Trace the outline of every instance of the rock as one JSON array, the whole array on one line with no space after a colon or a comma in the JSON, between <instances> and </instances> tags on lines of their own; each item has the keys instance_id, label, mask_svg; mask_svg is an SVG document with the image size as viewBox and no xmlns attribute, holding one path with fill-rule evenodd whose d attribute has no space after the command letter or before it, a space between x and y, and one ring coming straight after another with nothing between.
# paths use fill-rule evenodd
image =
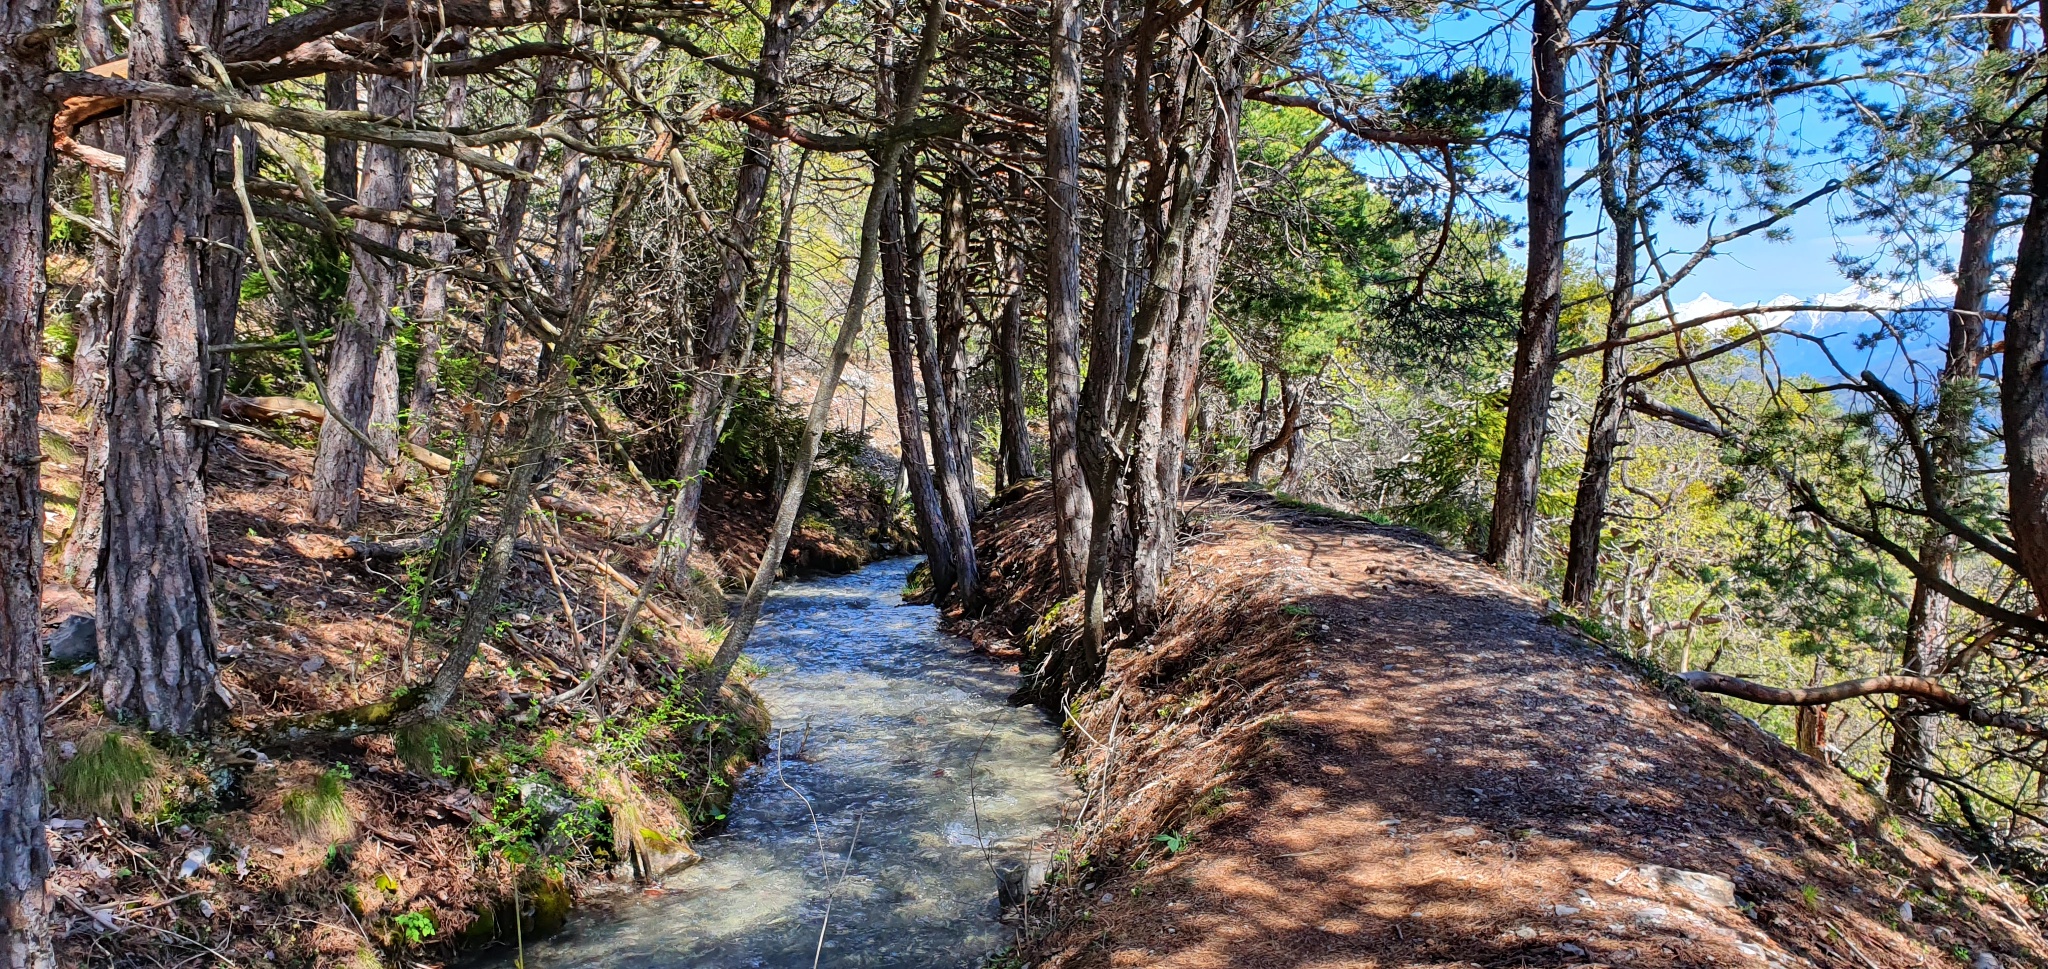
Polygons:
<instances>
[{"instance_id":1,"label":"rock","mask_svg":"<svg viewBox=\"0 0 2048 969\"><path fill-rule=\"evenodd\" d=\"M518 789L522 805L536 809L549 823L573 811L576 806L576 801L565 794L542 782L529 780L521 783Z\"/></svg>"},{"instance_id":2,"label":"rock","mask_svg":"<svg viewBox=\"0 0 2048 969\"><path fill-rule=\"evenodd\" d=\"M1538 935L1537 931L1531 927L1527 926L1520 926L1513 930L1514 936L1520 939L1533 939Z\"/></svg>"},{"instance_id":3,"label":"rock","mask_svg":"<svg viewBox=\"0 0 2048 969\"><path fill-rule=\"evenodd\" d=\"M1048 875L1048 859L1043 856L1035 856L1028 860L1018 860L1000 864L997 869L998 885L998 896L1003 907L1007 908L1023 904Z\"/></svg>"},{"instance_id":4,"label":"rock","mask_svg":"<svg viewBox=\"0 0 2048 969\"><path fill-rule=\"evenodd\" d=\"M1569 905L1558 904L1553 906L1553 911L1556 916L1563 917L1579 914L1580 909Z\"/></svg>"},{"instance_id":5,"label":"rock","mask_svg":"<svg viewBox=\"0 0 2048 969\"><path fill-rule=\"evenodd\" d=\"M1980 951L1974 954L1971 965L1971 969L2002 969L2002 963L1993 953Z\"/></svg>"},{"instance_id":6,"label":"rock","mask_svg":"<svg viewBox=\"0 0 2048 969\"><path fill-rule=\"evenodd\" d=\"M188 879L201 870L211 858L212 850L211 846L204 845L190 850L185 857L180 869L178 877L182 879Z\"/></svg>"},{"instance_id":7,"label":"rock","mask_svg":"<svg viewBox=\"0 0 2048 969\"><path fill-rule=\"evenodd\" d=\"M701 861L701 856L685 841L670 837L658 831L643 827L638 831L634 847L634 861L639 870L640 878L643 882L660 885L663 880L687 870Z\"/></svg>"},{"instance_id":8,"label":"rock","mask_svg":"<svg viewBox=\"0 0 2048 969\"><path fill-rule=\"evenodd\" d=\"M1902 902L1898 909L1898 916L1901 923L1910 924L1914 922L1914 913L1913 908L1910 902Z\"/></svg>"},{"instance_id":9,"label":"rock","mask_svg":"<svg viewBox=\"0 0 2048 969\"><path fill-rule=\"evenodd\" d=\"M1647 880L1667 891L1679 890L1702 902L1718 907L1732 908L1737 906L1733 881L1721 876L1654 865L1645 865L1638 868L1639 873Z\"/></svg>"},{"instance_id":10,"label":"rock","mask_svg":"<svg viewBox=\"0 0 2048 969\"><path fill-rule=\"evenodd\" d=\"M75 615L64 619L46 639L46 651L50 661L62 664L74 665L95 660L97 656L96 623L93 617L88 615Z\"/></svg>"}]
</instances>

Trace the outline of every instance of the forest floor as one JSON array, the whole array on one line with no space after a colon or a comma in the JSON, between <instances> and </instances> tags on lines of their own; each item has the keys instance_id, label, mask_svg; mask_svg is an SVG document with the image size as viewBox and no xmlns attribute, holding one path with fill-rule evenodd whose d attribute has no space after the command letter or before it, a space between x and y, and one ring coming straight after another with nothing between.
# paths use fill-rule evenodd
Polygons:
<instances>
[{"instance_id":1,"label":"forest floor","mask_svg":"<svg viewBox=\"0 0 2048 969\"><path fill-rule=\"evenodd\" d=\"M727 696L734 714L705 718L674 699L680 675L707 660L736 575L751 574L772 515L766 488L710 487L689 588L655 596L644 639L612 666L592 704L550 709L536 703L586 677L656 550L645 526L661 512L657 499L609 467L585 426L544 491L553 510L532 516L508 586L504 623L483 643L462 697L441 724L322 743L275 743L277 726L385 700L428 677L463 619L458 589L418 592L422 558L363 555L361 541L392 543L432 532L444 486L413 466L404 480L372 475L358 528L321 528L307 516L314 428L285 421L257 432L220 433L211 449L206 479L223 691L233 705L216 738L198 745L143 735L108 720L92 687L90 631L69 645L83 654L49 664L53 877L63 966L173 966L201 957L226 965L341 966L431 965L461 949L548 932L588 896L648 888L691 861L689 837L717 822L766 725L742 683ZM62 394L48 393L44 411L46 531L45 619L53 641L70 638L93 611L91 594L72 585L59 563L83 471L84 430ZM847 475L822 486L830 517L808 516L791 544L790 571L840 571L899 550L905 535L867 480ZM147 766L112 798L89 804L92 763L112 735L134 740ZM494 531L497 496L486 489L476 529ZM521 917L510 918L516 882Z\"/></svg>"},{"instance_id":2,"label":"forest floor","mask_svg":"<svg viewBox=\"0 0 2048 969\"><path fill-rule=\"evenodd\" d=\"M1068 712L1074 762L1087 771L1086 800L1063 873L1032 904L1040 930L1019 958L1040 967L1637 966L2043 966L2048 953L2028 899L1834 769L1794 752L1744 718L1554 621L1544 605L1467 555L1445 551L1417 532L1305 509L1256 491L1222 486L1187 507L1191 538L1169 586L1160 627L1140 645L1113 653L1104 683ZM994 510L981 529L996 609L965 631L996 652L1072 632L1071 610L1055 603L1049 496L1042 488Z\"/></svg>"}]
</instances>

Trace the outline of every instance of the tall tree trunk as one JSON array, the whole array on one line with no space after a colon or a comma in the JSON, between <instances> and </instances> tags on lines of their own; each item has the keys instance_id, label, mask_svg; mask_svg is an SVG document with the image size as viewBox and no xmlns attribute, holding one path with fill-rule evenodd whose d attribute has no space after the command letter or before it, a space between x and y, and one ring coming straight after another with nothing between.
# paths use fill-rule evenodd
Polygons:
<instances>
[{"instance_id":1,"label":"tall tree trunk","mask_svg":"<svg viewBox=\"0 0 2048 969\"><path fill-rule=\"evenodd\" d=\"M1157 240L1151 276L1133 325L1131 378L1124 402L1129 427L1128 514L1132 547L1128 605L1140 619L1153 614L1177 541L1179 486L1194 376L1213 307L1217 272L1237 187L1237 139L1244 92L1243 43L1253 20L1251 7L1212 0L1202 18L1191 18L1182 28L1178 57L1199 58L1210 74L1172 95L1176 103L1187 105L1181 116L1183 142L1169 195L1165 177L1155 177L1148 191Z\"/></svg>"},{"instance_id":2,"label":"tall tree trunk","mask_svg":"<svg viewBox=\"0 0 2048 969\"><path fill-rule=\"evenodd\" d=\"M59 20L62 6L53 0L6 0L0 13L0 73L11 80L0 87L0 261L0 967L7 969L52 969L49 897L45 887L52 863L45 835L45 767L43 650L40 623L43 509L40 493L40 357L46 288L45 267L52 126L57 104L43 94L43 78L55 68L51 39L31 40L32 33Z\"/></svg>"},{"instance_id":3,"label":"tall tree trunk","mask_svg":"<svg viewBox=\"0 0 2048 969\"><path fill-rule=\"evenodd\" d=\"M879 256L881 231L906 148L899 140L880 150L863 217L858 260L846 312L812 404L802 448L784 486L770 538L749 588L700 685L707 706L713 703L752 635L798 516L819 444L829 422L833 397L860 330ZM898 125L910 122L921 99L927 73L937 54L945 11L945 0L926 0L920 47L896 86L893 117ZM890 104L888 85L885 80L882 103Z\"/></svg>"},{"instance_id":4,"label":"tall tree trunk","mask_svg":"<svg viewBox=\"0 0 2048 969\"><path fill-rule=\"evenodd\" d=\"M1059 563L1066 588L1078 590L1085 581L1093 509L1080 458L1080 253L1080 59L1081 26L1077 0L1052 0L1049 41L1051 65L1046 141L1046 241L1047 413Z\"/></svg>"},{"instance_id":5,"label":"tall tree trunk","mask_svg":"<svg viewBox=\"0 0 2048 969\"><path fill-rule=\"evenodd\" d=\"M396 324L391 312L398 304L403 278L398 265L363 250L353 253L348 312L340 322L330 351L327 383L331 402L347 421L330 420L322 423L313 469L312 509L314 521L331 526L352 527L360 515L360 494L369 460L388 461L395 441L396 362L393 347ZM409 174L405 152L391 146L371 144L363 151L363 170L358 191L360 203L373 208L403 209L409 202ZM370 111L386 117L406 115L411 101L409 79L377 77L370 82ZM396 247L400 234L396 227L366 222L357 231L372 241ZM349 429L350 425L364 433L377 448L375 453Z\"/></svg>"},{"instance_id":6,"label":"tall tree trunk","mask_svg":"<svg viewBox=\"0 0 2048 969\"><path fill-rule=\"evenodd\" d=\"M529 179L513 179L506 187L495 233L496 255L507 267L519 267L519 246L529 206L532 184ZM543 124L559 107L555 91L562 69L560 58L543 58L536 69L534 95L526 118L529 126ZM494 302L485 326L483 354L493 367L503 370L511 309L500 300ZM515 154L513 165L520 172L532 174L539 168L543 145L537 141L523 141ZM564 27L558 22L548 25L545 36L549 42L561 42Z\"/></svg>"},{"instance_id":7,"label":"tall tree trunk","mask_svg":"<svg viewBox=\"0 0 2048 969\"><path fill-rule=\"evenodd\" d=\"M106 337L113 317L121 253L119 242L94 235L90 279L76 309L77 339L73 355L71 400L85 425L84 466L72 523L61 553L60 566L66 580L79 588L90 589L96 565L103 523L103 478L107 446L103 415L106 378ZM105 64L118 56L107 27L107 13L101 0L82 0L79 6L78 42L87 62ZM116 176L93 168L90 172L93 217L118 232L119 222L114 203L121 184ZM126 157L125 127L113 118L94 125L90 140L102 149Z\"/></svg>"},{"instance_id":8,"label":"tall tree trunk","mask_svg":"<svg viewBox=\"0 0 2048 969\"><path fill-rule=\"evenodd\" d=\"M725 375L737 355L747 286L751 276L750 258L759 237L760 213L774 164L775 138L769 133L749 128L742 140L741 162L734 178L734 195L721 246L721 264L690 384L687 430L672 478L680 483L670 505L666 524L649 582L669 582L688 557L701 504L703 478L727 413L728 380ZM808 6L801 15L792 10L792 0L772 0L765 22L750 112L770 116L779 110L792 42L815 21L820 8Z\"/></svg>"},{"instance_id":9,"label":"tall tree trunk","mask_svg":"<svg viewBox=\"0 0 2048 969\"><path fill-rule=\"evenodd\" d=\"M1626 349L1618 344L1628 336L1637 304L1635 297L1638 216L1633 166L1636 155L1632 128L1628 144L1616 146L1617 138L1603 132L1601 149L1603 205L1614 228L1614 263L1604 340L1611 345L1601 354L1601 376L1588 431L1588 438L1574 504L1562 594L1565 604L1585 612L1591 609L1598 581L1602 531L1629 386Z\"/></svg>"},{"instance_id":10,"label":"tall tree trunk","mask_svg":"<svg viewBox=\"0 0 2048 969\"><path fill-rule=\"evenodd\" d=\"M969 237L973 221L972 194L973 174L964 161L954 157L950 161L942 199L936 303L937 357L941 380L947 396L950 433L956 450L954 460L961 472L969 522L980 513L979 496L975 488L974 458L976 454L972 405L968 392L967 330L969 326L968 299L972 286Z\"/></svg>"},{"instance_id":11,"label":"tall tree trunk","mask_svg":"<svg viewBox=\"0 0 2048 969\"><path fill-rule=\"evenodd\" d=\"M331 198L356 202L360 175L359 163L360 146L357 142L335 137L328 137L323 140L324 167L322 177L322 188ZM359 80L356 74L341 72L330 72L323 77L324 108L331 111L354 111L360 109Z\"/></svg>"},{"instance_id":12,"label":"tall tree trunk","mask_svg":"<svg viewBox=\"0 0 2048 969\"><path fill-rule=\"evenodd\" d=\"M433 272L424 279L418 324L419 355L416 362L407 419L408 441L424 448L431 444L435 403L438 392L438 359L447 316L449 276L444 272ZM433 214L445 219L455 217L460 174L453 158L441 158L436 162ZM456 76L448 81L443 121L447 127L466 125L468 76ZM443 232L432 237L429 252L434 261L447 264L454 257L455 237ZM463 50L467 50L467 34L457 33L455 43Z\"/></svg>"},{"instance_id":13,"label":"tall tree trunk","mask_svg":"<svg viewBox=\"0 0 2048 969\"><path fill-rule=\"evenodd\" d=\"M955 552L958 542L941 499L926 446L925 422L918 383L915 339L910 318L905 248L895 192L889 191L885 200L879 230L882 234L879 253L883 283L884 318L899 438L900 459L922 550L926 555L935 602L952 594L958 574Z\"/></svg>"},{"instance_id":14,"label":"tall tree trunk","mask_svg":"<svg viewBox=\"0 0 2048 969\"><path fill-rule=\"evenodd\" d=\"M1024 372L1024 272L1022 254L1012 248L1007 254L1008 295L1005 300L995 341L995 354L999 376L999 401L1001 465L1005 484L1010 485L1036 477L1027 418Z\"/></svg>"},{"instance_id":15,"label":"tall tree trunk","mask_svg":"<svg viewBox=\"0 0 2048 969\"><path fill-rule=\"evenodd\" d=\"M1554 382L1562 295L1566 213L1565 122L1566 63L1569 40L1569 17L1565 0L1534 0L1527 210L1528 216L1527 264L1518 336L1486 557L1513 580L1534 579L1536 507L1550 397Z\"/></svg>"},{"instance_id":16,"label":"tall tree trunk","mask_svg":"<svg viewBox=\"0 0 2048 969\"><path fill-rule=\"evenodd\" d=\"M1104 160L1108 174L1099 209L1102 237L1097 260L1088 368L1080 405L1079 462L1090 497L1088 539L1082 583L1086 643L1079 666L1091 669L1105 646L1112 550L1127 550L1127 534L1120 526L1125 506L1121 460L1113 447L1121 432L1118 416L1129 364L1136 283L1143 275L1130 269L1138 264L1139 228L1130 207L1135 177L1128 134L1134 98L1129 86L1128 51L1119 40L1123 29L1119 0L1103 0L1103 35L1110 39L1103 52L1102 113L1104 121ZM1045 693L1040 701L1064 698Z\"/></svg>"},{"instance_id":17,"label":"tall tree trunk","mask_svg":"<svg viewBox=\"0 0 2048 969\"><path fill-rule=\"evenodd\" d=\"M204 405L204 376L200 355L205 323L198 251L207 209L213 198L210 124L202 113L137 102L128 107L130 159L126 176L119 318L109 335L108 457L105 475L105 527L97 583L100 683L108 712L156 731L189 736L207 729L220 713L207 529L197 428L190 424ZM213 0L142 0L135 8L129 66L134 79L181 84L188 43L210 44L219 4Z\"/></svg>"},{"instance_id":18,"label":"tall tree trunk","mask_svg":"<svg viewBox=\"0 0 2048 969\"><path fill-rule=\"evenodd\" d=\"M2005 343L2005 366L2000 395L2004 440L2009 472L2008 499L2011 531L2024 576L2038 601L2048 601L2048 150L2037 149L2029 186L2030 204L2021 232L2011 284Z\"/></svg>"},{"instance_id":19,"label":"tall tree trunk","mask_svg":"<svg viewBox=\"0 0 2048 969\"><path fill-rule=\"evenodd\" d=\"M783 181L775 260L776 283L773 312L769 368L769 385L771 398L780 400L783 388L791 307L791 286L794 222L797 200L809 157L807 153L800 156L794 169Z\"/></svg>"},{"instance_id":20,"label":"tall tree trunk","mask_svg":"<svg viewBox=\"0 0 2048 969\"><path fill-rule=\"evenodd\" d=\"M951 394L933 313L929 312L924 297L921 220L916 204L915 161L906 153L902 172L891 195L902 219L901 247L906 260L903 274L911 324L924 388L926 429L930 436L935 481L946 526L943 533L951 542L954 574L953 592L965 608L973 609L978 573L971 531L974 509L973 485L964 443L956 436L955 402ZM938 302L942 305L951 295L942 293Z\"/></svg>"},{"instance_id":21,"label":"tall tree trunk","mask_svg":"<svg viewBox=\"0 0 2048 969\"><path fill-rule=\"evenodd\" d=\"M1952 502L1970 472L1971 455L1978 447L1975 422L1983 400L1981 373L1989 296L1992 292L2002 186L1999 165L2001 150L1979 137L1973 147L1972 172L1965 194L1966 211L1959 252L1956 293L1952 305L1931 438L1941 501ZM1895 707L1893 739L1887 771L1887 799L1897 808L1926 816L1934 810L1933 786L1927 777L1938 741L1935 717L1913 713L1913 705L1902 703ZM1932 677L1941 667L1949 629L1950 602L1925 582L1916 582L1900 657L1902 673ZM1954 576L1958 539L1944 529L1930 528L1918 553L1925 569L1946 578ZM1987 30L1987 54L1996 55L2011 49L2011 21L1994 19ZM1995 18L2011 13L2009 0L1988 0L1985 12ZM2018 365L2008 355L2008 366Z\"/></svg>"},{"instance_id":22,"label":"tall tree trunk","mask_svg":"<svg viewBox=\"0 0 2048 969\"><path fill-rule=\"evenodd\" d=\"M245 178L254 176L257 158L255 133L223 117L208 119L213 129L211 162L214 199L204 217L205 244L201 256L202 308L207 317L202 334L205 348L201 360L205 370L203 417L218 419L230 376L233 354L214 351L209 348L234 343L242 283L247 270L248 228L226 187L234 182L235 143L240 142ZM265 23L269 10L268 0L222 0L219 7L222 17L217 37ZM212 430L200 429L200 451L204 461L212 436Z\"/></svg>"}]
</instances>

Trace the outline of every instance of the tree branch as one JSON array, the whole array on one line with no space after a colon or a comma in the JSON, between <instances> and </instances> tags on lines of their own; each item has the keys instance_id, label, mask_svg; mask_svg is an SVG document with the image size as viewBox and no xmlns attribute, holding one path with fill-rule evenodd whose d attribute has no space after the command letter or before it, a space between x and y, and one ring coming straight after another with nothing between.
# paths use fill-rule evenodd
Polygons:
<instances>
[{"instance_id":1,"label":"tree branch","mask_svg":"<svg viewBox=\"0 0 2048 969\"><path fill-rule=\"evenodd\" d=\"M1877 676L1815 687L1793 688L1776 687L1718 673L1692 671L1676 674L1678 678L1697 692L1723 695L1773 706L1808 706L1825 705L1865 696L1892 695L1913 698L1974 724L2008 730L2035 738L2048 738L2048 727L2016 715L1988 710L1955 694L1932 678L1905 676Z\"/></svg>"}]
</instances>

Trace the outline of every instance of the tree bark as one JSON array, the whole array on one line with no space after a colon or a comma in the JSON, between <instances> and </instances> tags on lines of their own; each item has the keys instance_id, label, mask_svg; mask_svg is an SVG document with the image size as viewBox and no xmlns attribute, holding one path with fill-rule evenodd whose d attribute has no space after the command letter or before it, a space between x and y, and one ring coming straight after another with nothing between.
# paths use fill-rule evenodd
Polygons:
<instances>
[{"instance_id":1,"label":"tree bark","mask_svg":"<svg viewBox=\"0 0 2048 969\"><path fill-rule=\"evenodd\" d=\"M1141 619L1151 616L1170 568L1177 540L1179 487L1191 399L1200 346L1208 331L1220 261L1237 188L1237 139L1244 95L1243 45L1254 17L1252 8L1216 0L1182 27L1181 57L1201 60L1210 74L1169 95L1180 105L1183 143L1170 195L1166 178L1154 176L1147 207L1156 214L1158 244L1148 285L1133 326L1130 385L1125 400L1126 421L1131 427L1127 474L1132 552L1128 607Z\"/></svg>"},{"instance_id":2,"label":"tree bark","mask_svg":"<svg viewBox=\"0 0 2048 969\"><path fill-rule=\"evenodd\" d=\"M995 343L995 351L1000 387L999 405L1001 434L999 444L1004 483L1011 485L1037 476L1031 445L1027 416L1024 371L1024 272L1022 255L1013 248L1007 254L1008 295L1005 300Z\"/></svg>"},{"instance_id":3,"label":"tree bark","mask_svg":"<svg viewBox=\"0 0 2048 969\"><path fill-rule=\"evenodd\" d=\"M1518 336L1486 558L1514 580L1534 579L1536 510L1550 395L1554 384L1558 330L1562 301L1566 211L1565 122L1566 63L1569 40L1569 16L1565 0L1535 0L1533 7L1532 78L1529 136L1527 265Z\"/></svg>"},{"instance_id":4,"label":"tree bark","mask_svg":"<svg viewBox=\"0 0 2048 969\"><path fill-rule=\"evenodd\" d=\"M449 278L446 273L436 272L425 277L418 321L419 356L415 365L413 388L408 407L407 436L409 442L422 447L431 446L435 403L438 392L438 358L447 315ZM443 157L435 163L434 215L447 219L455 217L460 175L453 159ZM445 95L444 124L452 128L467 124L467 76L451 77ZM430 254L436 262L445 263L452 261L456 238L450 233L437 233L430 242ZM466 36L458 34L455 42L466 48Z\"/></svg>"},{"instance_id":5,"label":"tree bark","mask_svg":"<svg viewBox=\"0 0 2048 969\"><path fill-rule=\"evenodd\" d=\"M1972 172L1965 193L1965 220L1960 240L1956 292L1948 318L1948 333L1930 441L1943 504L1952 502L1970 472L1970 456L1977 447L1975 423L1982 401L1981 362L1986 335L1985 314L1993 283L2001 186L1996 170L1999 150L1979 138L1973 146ZM1934 721L1902 706L1893 713L1894 730L1886 778L1887 799L1897 808L1926 816L1934 810L1933 785L1927 778L1939 739ZM1900 656L1900 668L1909 675L1931 676L1941 668L1949 629L1950 602L1927 582L1916 581ZM1959 541L1945 529L1931 527L1918 552L1924 570L1948 580L1953 578ZM1988 33L1987 52L1996 54L2010 49L2011 23L1995 20ZM2011 12L2008 0L1987 0L1986 13L1995 17Z\"/></svg>"},{"instance_id":6,"label":"tree bark","mask_svg":"<svg viewBox=\"0 0 2048 969\"><path fill-rule=\"evenodd\" d=\"M45 765L43 649L40 625L43 508L40 493L40 357L46 288L45 267L52 124L58 105L42 93L42 78L56 67L50 40L30 40L31 33L61 18L61 6L53 0L8 0L0 6L0 75L11 79L0 87L0 261L0 967L7 969L54 969L46 881L53 864L45 836Z\"/></svg>"},{"instance_id":7,"label":"tree bark","mask_svg":"<svg viewBox=\"0 0 2048 969\"><path fill-rule=\"evenodd\" d=\"M1081 32L1078 0L1052 0L1049 42L1051 67L1046 137L1046 241L1047 415L1059 561L1063 581L1069 590L1079 590L1085 580L1093 508L1080 460L1080 197L1080 54Z\"/></svg>"},{"instance_id":8,"label":"tree bark","mask_svg":"<svg viewBox=\"0 0 2048 969\"><path fill-rule=\"evenodd\" d=\"M2048 150L2037 150L2030 178L2030 202L2021 233L2011 284L2005 342L2005 365L2000 397L2008 475L2010 527L2023 574L2037 601L2048 601Z\"/></svg>"},{"instance_id":9,"label":"tree bark","mask_svg":"<svg viewBox=\"0 0 2048 969\"><path fill-rule=\"evenodd\" d=\"M209 118L212 129L211 182L215 197L204 218L205 244L201 256L202 305L207 318L202 336L206 348L234 343L243 280L247 270L248 228L227 187L235 182L234 143L241 142L245 178L253 176L257 160L255 134L225 117ZM217 419L231 373L233 354L202 351L201 362L205 369L203 417ZM221 0L220 37L264 23L269 11L267 0ZM212 430L200 429L200 449L203 461L211 442Z\"/></svg>"},{"instance_id":10,"label":"tree bark","mask_svg":"<svg viewBox=\"0 0 2048 969\"><path fill-rule=\"evenodd\" d=\"M783 182L775 261L776 284L773 311L769 369L770 396L780 401L783 388L791 307L791 285L794 221L797 200L809 155L800 156L793 171Z\"/></svg>"},{"instance_id":11,"label":"tree bark","mask_svg":"<svg viewBox=\"0 0 2048 969\"><path fill-rule=\"evenodd\" d=\"M397 382L395 346L396 321L392 314L402 288L402 269L395 263L359 249L353 253L348 312L340 321L330 351L327 384L334 408L377 447L375 454L340 421L323 422L314 463L312 486L312 518L321 524L351 528L359 519L361 490L369 460L388 461L394 454ZM402 149L373 143L364 150L358 201L368 207L397 210L409 205L409 165ZM410 112L409 79L377 77L370 82L370 111L393 118ZM395 227L366 221L357 230L374 243L396 247L401 231Z\"/></svg>"},{"instance_id":12,"label":"tree bark","mask_svg":"<svg viewBox=\"0 0 2048 969\"><path fill-rule=\"evenodd\" d=\"M965 608L972 609L979 575L970 527L975 513L971 467L964 443L958 438L957 403L952 394L933 312L928 312L924 296L921 221L916 204L915 164L907 151L891 197L901 219L900 249L904 257L902 276L912 332L924 386L925 416L941 510L946 523L943 535L951 541L954 572L953 593ZM953 295L941 292L937 303L942 306Z\"/></svg>"},{"instance_id":13,"label":"tree bark","mask_svg":"<svg viewBox=\"0 0 2048 969\"><path fill-rule=\"evenodd\" d=\"M953 523L942 502L926 445L925 421L918 383L915 339L909 314L904 245L894 191L886 195L879 230L885 328L899 438L899 453L915 523L931 577L934 602L951 595L959 572L956 560L957 537L952 533Z\"/></svg>"},{"instance_id":14,"label":"tree bark","mask_svg":"<svg viewBox=\"0 0 2048 969\"><path fill-rule=\"evenodd\" d=\"M1606 509L1630 382L1625 345L1638 303L1636 296L1638 230L1641 225L1639 189L1640 125L1635 111L1617 119L1611 105L1611 54L1601 73L1598 102L1599 181L1602 206L1613 229L1613 265L1600 375L1570 526L1562 599L1567 606L1590 612L1596 591ZM1624 81L1631 88L1638 86L1640 52L1626 22L1617 25L1629 48L1626 53L1630 69ZM1617 12L1616 18L1627 17L1629 10Z\"/></svg>"},{"instance_id":15,"label":"tree bark","mask_svg":"<svg viewBox=\"0 0 2048 969\"><path fill-rule=\"evenodd\" d=\"M322 188L330 198L356 202L360 175L359 162L360 145L355 141L330 136L323 139L324 166L322 176ZM359 109L358 77L353 73L331 72L323 77L324 107L330 111L355 111Z\"/></svg>"},{"instance_id":16,"label":"tree bark","mask_svg":"<svg viewBox=\"0 0 2048 969\"><path fill-rule=\"evenodd\" d=\"M155 731L184 735L204 732L223 710L217 687L216 643L199 435L190 420L202 416L205 376L199 360L205 325L198 249L213 194L210 125L199 111L136 102L128 108L129 141L134 151L126 175L119 317L109 335L108 457L105 475L105 531L96 583L101 687L108 712ZM210 44L219 8L216 0L143 0L135 6L130 63L132 77L175 84L186 74L187 43Z\"/></svg>"},{"instance_id":17,"label":"tree bark","mask_svg":"<svg viewBox=\"0 0 2048 969\"><path fill-rule=\"evenodd\" d=\"M1289 447L1296 435L1302 404L1301 394L1283 373L1281 381L1283 415L1280 428L1266 441L1254 446L1248 454L1245 471L1246 478L1254 485L1260 484L1263 464L1271 455Z\"/></svg>"}]
</instances>

